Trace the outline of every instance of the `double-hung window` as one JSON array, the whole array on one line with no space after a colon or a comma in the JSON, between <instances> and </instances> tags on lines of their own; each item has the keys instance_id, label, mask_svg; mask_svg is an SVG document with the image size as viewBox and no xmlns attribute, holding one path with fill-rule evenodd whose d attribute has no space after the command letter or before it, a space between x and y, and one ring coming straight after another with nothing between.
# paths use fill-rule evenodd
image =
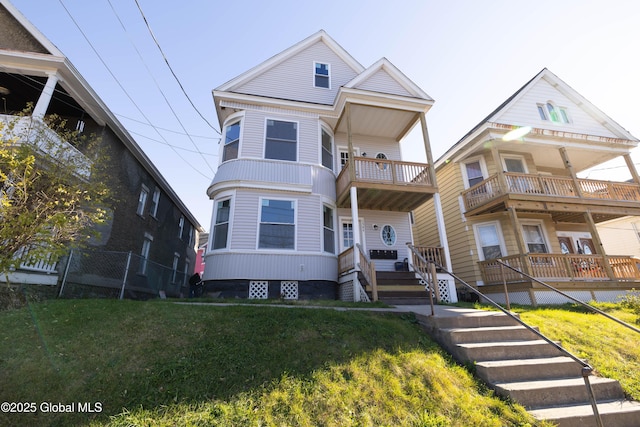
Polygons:
<instances>
[{"instance_id":1,"label":"double-hung window","mask_svg":"<svg viewBox=\"0 0 640 427\"><path fill-rule=\"evenodd\" d=\"M265 152L265 158L270 159L293 161L297 161L297 123L284 121L274 120L268 119L266 127Z\"/></svg>"},{"instance_id":2,"label":"double-hung window","mask_svg":"<svg viewBox=\"0 0 640 427\"><path fill-rule=\"evenodd\" d=\"M314 86L320 88L330 88L330 75L329 64L316 62L314 64Z\"/></svg>"},{"instance_id":3,"label":"double-hung window","mask_svg":"<svg viewBox=\"0 0 640 427\"><path fill-rule=\"evenodd\" d=\"M544 236L540 225L534 224L536 225L523 225L523 236L529 252L532 253L548 253L547 245L546 245Z\"/></svg>"},{"instance_id":4,"label":"double-hung window","mask_svg":"<svg viewBox=\"0 0 640 427\"><path fill-rule=\"evenodd\" d=\"M148 198L149 190L146 186L142 185L139 195L138 205L137 206L136 213L141 216L144 216L146 203Z\"/></svg>"},{"instance_id":5,"label":"double-hung window","mask_svg":"<svg viewBox=\"0 0 640 427\"><path fill-rule=\"evenodd\" d=\"M227 247L230 212L230 199L225 199L227 200L218 201L216 206L215 219L215 224L213 228L213 232L212 249L221 249Z\"/></svg>"},{"instance_id":6,"label":"double-hung window","mask_svg":"<svg viewBox=\"0 0 640 427\"><path fill-rule=\"evenodd\" d=\"M157 217L157 214L159 203L161 193L159 188L157 187L156 187L153 194L152 199L151 205L149 211L150 215L155 218Z\"/></svg>"},{"instance_id":7,"label":"double-hung window","mask_svg":"<svg viewBox=\"0 0 640 427\"><path fill-rule=\"evenodd\" d=\"M480 160L476 160L464 164L467 177L467 180L469 188L483 181L484 179Z\"/></svg>"},{"instance_id":8,"label":"double-hung window","mask_svg":"<svg viewBox=\"0 0 640 427\"><path fill-rule=\"evenodd\" d=\"M241 121L239 120L226 126L225 133L224 141L223 156L222 161L232 160L237 158L239 153L239 147L240 135Z\"/></svg>"},{"instance_id":9,"label":"double-hung window","mask_svg":"<svg viewBox=\"0 0 640 427\"><path fill-rule=\"evenodd\" d=\"M295 249L295 201L288 200L266 199L262 199L261 204L258 247L262 249Z\"/></svg>"},{"instance_id":10,"label":"double-hung window","mask_svg":"<svg viewBox=\"0 0 640 427\"><path fill-rule=\"evenodd\" d=\"M328 169L333 170L333 139L331 135L323 128L321 131L322 158L322 165Z\"/></svg>"},{"instance_id":11,"label":"double-hung window","mask_svg":"<svg viewBox=\"0 0 640 427\"><path fill-rule=\"evenodd\" d=\"M482 259L487 260L501 258L503 255L501 242L498 227L496 223L488 223L486 224L479 224L474 227L478 241L478 245L482 253Z\"/></svg>"},{"instance_id":12,"label":"double-hung window","mask_svg":"<svg viewBox=\"0 0 640 427\"><path fill-rule=\"evenodd\" d=\"M323 204L323 239L324 251L330 253L335 253L335 233L334 226L333 209Z\"/></svg>"}]
</instances>

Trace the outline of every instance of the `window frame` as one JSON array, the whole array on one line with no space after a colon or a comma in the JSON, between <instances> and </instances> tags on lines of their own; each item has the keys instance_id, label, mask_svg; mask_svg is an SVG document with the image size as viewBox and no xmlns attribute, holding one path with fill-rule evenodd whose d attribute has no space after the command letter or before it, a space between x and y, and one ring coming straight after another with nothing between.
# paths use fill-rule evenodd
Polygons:
<instances>
[{"instance_id":1,"label":"window frame","mask_svg":"<svg viewBox=\"0 0 640 427\"><path fill-rule=\"evenodd\" d=\"M528 174L529 173L527 164L526 159L523 155L513 154L503 154L499 157L501 157L501 161L502 165L504 171L509 172L507 165L507 160L516 160L520 161L523 167L523 172L520 173ZM517 172L515 173L519 173L521 172Z\"/></svg>"},{"instance_id":2,"label":"window frame","mask_svg":"<svg viewBox=\"0 0 640 427\"><path fill-rule=\"evenodd\" d=\"M232 208L233 204L232 201L233 197L229 195L215 200L215 207L214 214L212 220L210 248L217 251L221 250L225 250L229 249L230 236L231 232ZM226 224L226 235L225 239L224 246L218 247L217 248L215 244L216 240L216 234L217 227ZM218 216L220 212L219 203L229 202L228 211L228 217L226 222L218 222Z\"/></svg>"},{"instance_id":3,"label":"window frame","mask_svg":"<svg viewBox=\"0 0 640 427\"><path fill-rule=\"evenodd\" d=\"M481 261L486 261L485 254L483 248L490 246L482 246L481 236L480 232L480 228L483 227L493 226L495 230L499 248L501 253L501 257L507 256L506 246L502 230L501 223L498 221L489 221L480 223L473 224L473 229L477 252L478 254L478 259Z\"/></svg>"},{"instance_id":4,"label":"window frame","mask_svg":"<svg viewBox=\"0 0 640 427\"><path fill-rule=\"evenodd\" d=\"M149 258L150 253L151 245L154 239L151 234L144 232L144 238L143 243L141 251L141 258L140 265L138 270L138 274L142 275L146 275Z\"/></svg>"},{"instance_id":5,"label":"window frame","mask_svg":"<svg viewBox=\"0 0 640 427\"><path fill-rule=\"evenodd\" d=\"M230 116L225 122L222 133L222 139L223 143L221 149L220 160L221 158L221 163L239 158L240 156L240 147L243 134L243 128L244 114L240 113L241 114L235 114ZM239 127L238 132L238 136L237 140L235 139L230 142L227 141L227 133L230 128L237 124ZM233 142L237 142L236 156L232 158L227 158L227 149Z\"/></svg>"},{"instance_id":6,"label":"window frame","mask_svg":"<svg viewBox=\"0 0 640 427\"><path fill-rule=\"evenodd\" d=\"M383 244L387 247L394 247L397 242L397 233L395 229L392 225L388 224L384 224L380 229L380 238ZM388 227L392 233L392 236L393 240L390 245L386 240L385 242L385 228L387 228Z\"/></svg>"},{"instance_id":7,"label":"window frame","mask_svg":"<svg viewBox=\"0 0 640 427\"><path fill-rule=\"evenodd\" d=\"M320 127L320 164L324 167L333 171L335 170L335 150L334 135L326 126L322 125ZM330 150L327 150L324 146L324 134L328 135L330 139ZM324 154L327 153L330 157L330 166L325 165L325 159Z\"/></svg>"},{"instance_id":8,"label":"window frame","mask_svg":"<svg viewBox=\"0 0 640 427\"><path fill-rule=\"evenodd\" d=\"M149 189L146 185L142 184L140 189L138 201L136 209L136 214L144 218L146 210L146 206L149 194Z\"/></svg>"},{"instance_id":9,"label":"window frame","mask_svg":"<svg viewBox=\"0 0 640 427\"><path fill-rule=\"evenodd\" d=\"M151 200L151 204L150 206L149 213L152 217L157 219L157 213L159 205L161 195L161 191L159 187L155 187Z\"/></svg>"},{"instance_id":10,"label":"window frame","mask_svg":"<svg viewBox=\"0 0 640 427\"><path fill-rule=\"evenodd\" d=\"M486 180L488 176L488 173L485 161L483 156L476 156L466 159L461 162L461 171L463 179L463 184L465 189L471 188L474 185L470 185L469 181L469 177L467 171L467 165L473 163L478 162L480 167L481 177L483 178L479 182Z\"/></svg>"},{"instance_id":11,"label":"window frame","mask_svg":"<svg viewBox=\"0 0 640 427\"><path fill-rule=\"evenodd\" d=\"M543 221L530 221L521 221L521 229L520 231L528 253L533 254L550 254L551 246L545 229ZM542 244L544 245L546 252L532 252L529 245L532 244L537 244L534 242L529 242L527 239L527 233L525 233L525 227L533 227L531 226L539 228L538 229L541 237L543 241Z\"/></svg>"},{"instance_id":12,"label":"window frame","mask_svg":"<svg viewBox=\"0 0 640 427\"><path fill-rule=\"evenodd\" d=\"M331 64L326 62L314 61L313 64L313 87L323 89L331 89ZM327 73L326 75L322 74L318 74L318 65L322 65L326 66ZM322 79L326 78L327 86L320 86L317 84L318 78L322 78Z\"/></svg>"},{"instance_id":13,"label":"window frame","mask_svg":"<svg viewBox=\"0 0 640 427\"><path fill-rule=\"evenodd\" d=\"M298 202L296 199L276 197L260 197L259 202L257 232L256 248L259 250L278 251L294 251L297 249L298 213ZM261 246L262 224L281 225L286 225L293 226L293 243L292 247L267 247ZM293 214L293 223L263 222L262 220L264 201L278 201L289 202L292 204Z\"/></svg>"},{"instance_id":14,"label":"window frame","mask_svg":"<svg viewBox=\"0 0 640 427\"><path fill-rule=\"evenodd\" d=\"M334 207L328 204L324 203L322 205L322 234L323 252L332 254L336 255L336 211ZM330 210L329 217L331 221L330 228L326 223L326 210ZM330 232L332 242L327 243L327 233Z\"/></svg>"},{"instance_id":15,"label":"window frame","mask_svg":"<svg viewBox=\"0 0 640 427\"><path fill-rule=\"evenodd\" d=\"M300 130L300 123L297 121L289 120L285 120L277 118L272 118L268 117L265 118L264 133L264 150L263 155L264 159L282 161L293 162L297 162L299 157L299 144L300 140L299 136ZM293 124L295 126L296 136L295 143L292 143L291 140L286 140L273 138L269 138L268 134L269 126L270 121L276 122L289 123ZM288 159L269 157L267 156L268 148L268 143L269 139L274 141L285 142L290 143L295 146L295 154L294 159Z\"/></svg>"}]
</instances>

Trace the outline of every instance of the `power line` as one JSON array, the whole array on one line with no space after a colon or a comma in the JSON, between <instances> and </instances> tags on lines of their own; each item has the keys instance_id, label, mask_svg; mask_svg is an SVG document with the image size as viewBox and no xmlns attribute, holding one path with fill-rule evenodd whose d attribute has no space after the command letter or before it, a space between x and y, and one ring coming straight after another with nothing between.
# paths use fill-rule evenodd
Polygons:
<instances>
[{"instance_id":1,"label":"power line","mask_svg":"<svg viewBox=\"0 0 640 427\"><path fill-rule=\"evenodd\" d=\"M93 45L68 9L62 0L58 0L76 27L80 32L89 45L103 65L121 89L139 112L149 123L151 123L149 119L138 105L129 94L118 79L111 70L97 50ZM211 178L200 171L200 170L194 167L183 157L167 142L167 145L169 145L177 155L195 171L204 177L209 179ZM163 135L158 130L154 128L161 138L166 141Z\"/></svg>"},{"instance_id":2,"label":"power line","mask_svg":"<svg viewBox=\"0 0 640 427\"><path fill-rule=\"evenodd\" d=\"M200 135L194 135L166 128L160 127L156 125L135 119L121 114L114 113L119 117L141 124L172 133L189 136L196 138L209 139L213 140L220 141L221 137L215 137Z\"/></svg>"},{"instance_id":3,"label":"power line","mask_svg":"<svg viewBox=\"0 0 640 427\"><path fill-rule=\"evenodd\" d=\"M176 119L196 150L209 168L212 173L214 173L214 170L211 166L206 158L202 154L198 147L188 133L182 122L173 108L171 104L168 100L164 92L158 83L156 79L146 63L143 58L140 52L131 38L118 14L112 5L111 0L107 0L114 14L118 20L122 28L130 42L134 48L144 66L154 82L158 90L161 94L167 105Z\"/></svg>"},{"instance_id":4,"label":"power line","mask_svg":"<svg viewBox=\"0 0 640 427\"><path fill-rule=\"evenodd\" d=\"M151 36L159 50L166 64L185 96L188 100L194 109L207 124L215 131L221 136L221 132L214 127L202 114L195 105L191 99L186 92L183 86L170 64L159 43L156 38L138 1L139 0L134 0Z\"/></svg>"}]
</instances>

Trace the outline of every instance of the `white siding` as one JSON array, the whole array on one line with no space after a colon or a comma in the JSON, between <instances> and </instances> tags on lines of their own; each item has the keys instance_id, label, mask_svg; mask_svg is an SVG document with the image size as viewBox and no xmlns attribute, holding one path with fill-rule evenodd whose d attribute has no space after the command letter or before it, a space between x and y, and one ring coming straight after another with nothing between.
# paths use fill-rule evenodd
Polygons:
<instances>
[{"instance_id":1,"label":"white siding","mask_svg":"<svg viewBox=\"0 0 640 427\"><path fill-rule=\"evenodd\" d=\"M240 159L223 163L218 169L211 185L220 184L229 181L241 181L245 183L253 182L261 185L270 184L287 184L300 186L300 191L311 191L313 174L311 170L315 167L311 165L305 165L294 162L271 160L247 159Z\"/></svg>"},{"instance_id":2,"label":"white siding","mask_svg":"<svg viewBox=\"0 0 640 427\"><path fill-rule=\"evenodd\" d=\"M234 202L234 217L232 221L231 239L230 246L231 250L249 249L254 250L257 245L259 205L259 193L255 191L241 190L237 190Z\"/></svg>"},{"instance_id":3,"label":"white siding","mask_svg":"<svg viewBox=\"0 0 640 427\"><path fill-rule=\"evenodd\" d=\"M382 68L375 73L363 82L357 85L357 89L366 90L410 97L414 96L403 87Z\"/></svg>"},{"instance_id":4,"label":"white siding","mask_svg":"<svg viewBox=\"0 0 640 427\"><path fill-rule=\"evenodd\" d=\"M408 213L400 212L374 211L360 209L359 216L364 220L364 249L369 256L369 250L397 250L398 254L398 259L386 260L378 259L374 259L377 271L395 271L395 262L403 261L408 255L406 243L412 241L410 222ZM396 243L392 246L388 246L383 243L381 236L381 230L384 225L392 225L396 232ZM340 217L344 217L351 218L351 212L347 209L339 209L338 213ZM341 239L341 230L338 229L337 239ZM373 229L374 224L378 224L378 230Z\"/></svg>"},{"instance_id":5,"label":"white siding","mask_svg":"<svg viewBox=\"0 0 640 427\"><path fill-rule=\"evenodd\" d=\"M235 92L244 93L275 98L325 104L332 104L340 87L355 77L356 73L320 40L301 52L268 70L240 87L234 89ZM331 88L327 89L314 87L314 61L329 63L331 76L330 80Z\"/></svg>"},{"instance_id":6,"label":"white siding","mask_svg":"<svg viewBox=\"0 0 640 427\"><path fill-rule=\"evenodd\" d=\"M360 154L366 153L366 157L374 158L376 154L381 152L385 154L389 160L402 160L401 155L400 144L392 139L382 138L373 136L353 135L352 138L352 143L354 147L358 147ZM347 147L348 145L347 135L343 133L338 133L335 138L335 146Z\"/></svg>"},{"instance_id":7,"label":"white siding","mask_svg":"<svg viewBox=\"0 0 640 427\"><path fill-rule=\"evenodd\" d=\"M509 124L526 125L542 128L609 137L617 136L599 123L579 106L556 89L545 80L541 79L515 103L507 110L495 117L492 121ZM549 120L542 120L539 115L536 104L546 104L550 100L556 107L566 108L572 123L567 124L559 123L554 123Z\"/></svg>"},{"instance_id":8,"label":"white siding","mask_svg":"<svg viewBox=\"0 0 640 427\"><path fill-rule=\"evenodd\" d=\"M303 254L295 253L289 254L251 253L226 253L207 254L206 259L205 270L203 280L224 280L237 279L260 280L318 280L337 281L338 268L337 257L318 254Z\"/></svg>"}]
</instances>

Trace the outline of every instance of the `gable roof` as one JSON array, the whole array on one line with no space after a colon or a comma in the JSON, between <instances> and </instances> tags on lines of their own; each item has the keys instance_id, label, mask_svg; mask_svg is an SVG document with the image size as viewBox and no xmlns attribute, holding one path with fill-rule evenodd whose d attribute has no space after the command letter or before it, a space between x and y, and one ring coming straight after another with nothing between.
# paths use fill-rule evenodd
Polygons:
<instances>
[{"instance_id":1,"label":"gable roof","mask_svg":"<svg viewBox=\"0 0 640 427\"><path fill-rule=\"evenodd\" d=\"M396 93L397 95L410 96L417 98L433 101L433 99L428 95L386 58L383 57L365 70L360 73L343 87L350 89L361 89L365 88L366 83L377 75L383 74L406 93ZM390 93L394 92L392 87Z\"/></svg>"},{"instance_id":2,"label":"gable roof","mask_svg":"<svg viewBox=\"0 0 640 427\"><path fill-rule=\"evenodd\" d=\"M357 73L361 73L365 68L356 60L323 30L321 30L256 66L214 89L214 91L233 91L233 89L246 83L261 74L281 63L293 57L319 41L321 41L348 65L352 69Z\"/></svg>"},{"instance_id":3,"label":"gable roof","mask_svg":"<svg viewBox=\"0 0 640 427\"><path fill-rule=\"evenodd\" d=\"M0 4L8 11L19 24L23 26L28 33L45 49L53 56L64 57L64 54L48 39L14 6L7 0L0 0Z\"/></svg>"},{"instance_id":4,"label":"gable roof","mask_svg":"<svg viewBox=\"0 0 640 427\"><path fill-rule=\"evenodd\" d=\"M472 141L475 134L479 133L485 129L489 123L495 122L499 122L500 117L512 106L516 103L541 80L543 79L561 93L583 109L596 120L619 138L631 141L638 142L638 140L621 126L553 73L545 67L537 74L501 104L469 131L448 150L436 161L436 167L441 165L459 151L466 147L467 143Z\"/></svg>"}]
</instances>

